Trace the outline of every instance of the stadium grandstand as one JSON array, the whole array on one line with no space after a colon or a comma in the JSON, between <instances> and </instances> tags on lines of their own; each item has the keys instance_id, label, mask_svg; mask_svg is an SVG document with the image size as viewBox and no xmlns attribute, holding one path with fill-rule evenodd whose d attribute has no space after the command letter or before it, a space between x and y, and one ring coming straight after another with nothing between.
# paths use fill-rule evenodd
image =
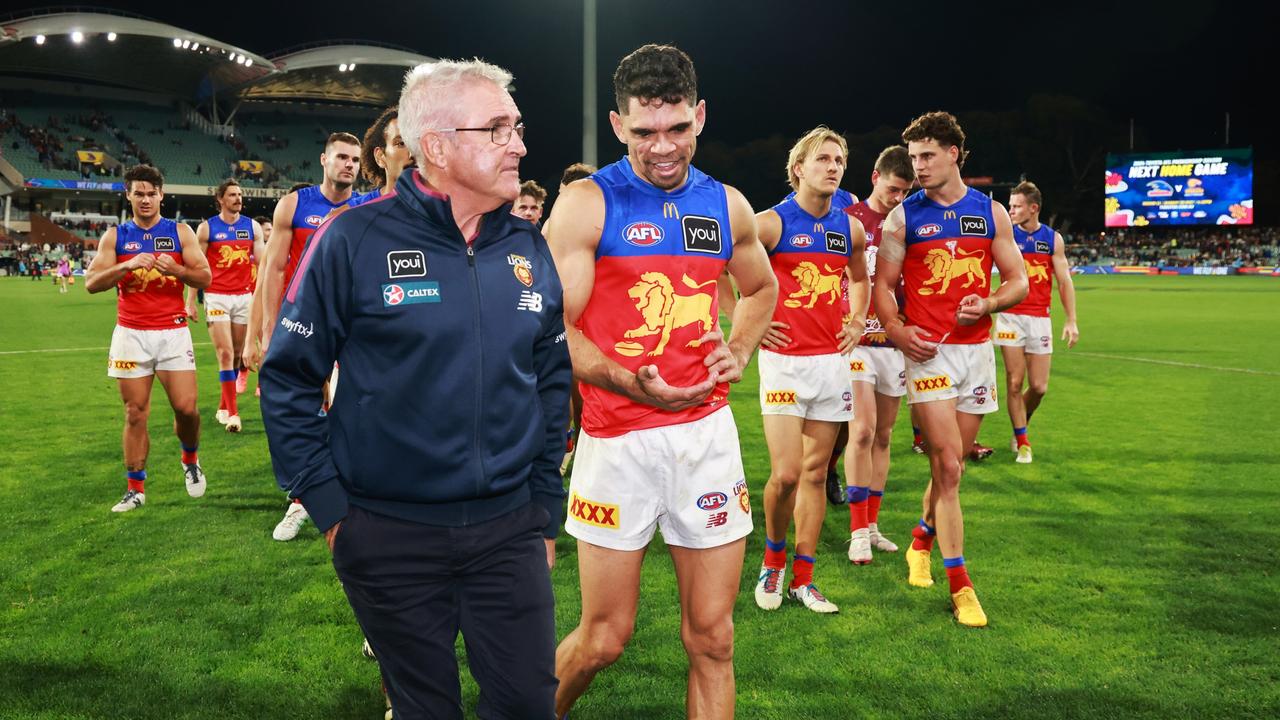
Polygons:
<instances>
[{"instance_id":1,"label":"stadium grandstand","mask_svg":"<svg viewBox=\"0 0 1280 720\"><path fill-rule=\"evenodd\" d=\"M0 251L11 262L22 247L52 248L95 243L103 230L120 220L125 209L121 178L126 167L141 162L155 165L166 175L166 213L193 220L209 214L214 188L227 177L236 177L246 191L246 214L269 214L275 200L296 183L316 181L324 141L332 131L347 131L359 136L382 109L396 101L405 69L434 59L390 45L344 40L290 48L263 55L192 31L124 12L72 8L23 14L0 20L0 191L4 198Z\"/></svg>"}]
</instances>

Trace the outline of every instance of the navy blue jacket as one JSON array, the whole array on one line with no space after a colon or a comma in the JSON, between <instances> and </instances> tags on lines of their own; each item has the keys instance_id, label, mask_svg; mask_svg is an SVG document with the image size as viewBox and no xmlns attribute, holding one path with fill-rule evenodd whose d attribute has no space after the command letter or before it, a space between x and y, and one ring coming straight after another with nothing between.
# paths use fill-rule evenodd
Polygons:
<instances>
[{"instance_id":1,"label":"navy blue jacket","mask_svg":"<svg viewBox=\"0 0 1280 720\"><path fill-rule=\"evenodd\" d=\"M555 537L562 519L564 491L559 469L565 448L571 369L563 325L562 288L546 242L536 227L502 207L485 215L470 246L457 229L448 199L428 188L411 168L399 178L393 195L347 210L320 228L310 239L292 284L287 289L261 374L263 418L277 480L292 498L300 498L319 529L325 530L346 516L350 504L381 514L426 524L457 527L487 521L535 501L551 514L544 536ZM322 387L337 360L342 372L328 417L319 417Z\"/></svg>"}]
</instances>

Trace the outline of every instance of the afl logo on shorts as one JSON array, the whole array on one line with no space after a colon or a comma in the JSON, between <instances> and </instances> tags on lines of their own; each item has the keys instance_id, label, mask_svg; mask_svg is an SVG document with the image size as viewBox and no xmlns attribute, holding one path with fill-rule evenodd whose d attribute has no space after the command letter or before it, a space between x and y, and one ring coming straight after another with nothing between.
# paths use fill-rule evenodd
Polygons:
<instances>
[{"instance_id":1,"label":"afl logo on shorts","mask_svg":"<svg viewBox=\"0 0 1280 720\"><path fill-rule=\"evenodd\" d=\"M705 494L698 498L697 505L701 510L712 511L723 507L728 503L728 498L726 494L722 492L711 492Z\"/></svg>"},{"instance_id":2,"label":"afl logo on shorts","mask_svg":"<svg viewBox=\"0 0 1280 720\"><path fill-rule=\"evenodd\" d=\"M314 226L318 226L323 222L323 217L319 215L310 215L305 218L305 222L310 225Z\"/></svg>"},{"instance_id":3,"label":"afl logo on shorts","mask_svg":"<svg viewBox=\"0 0 1280 720\"><path fill-rule=\"evenodd\" d=\"M648 221L638 221L625 227L623 233L625 242L638 247L650 247L662 241L664 235L661 227Z\"/></svg>"},{"instance_id":4,"label":"afl logo on shorts","mask_svg":"<svg viewBox=\"0 0 1280 720\"><path fill-rule=\"evenodd\" d=\"M140 242L136 241L128 241L123 246L123 250L126 252L136 252L140 250L142 246Z\"/></svg>"},{"instance_id":5,"label":"afl logo on shorts","mask_svg":"<svg viewBox=\"0 0 1280 720\"><path fill-rule=\"evenodd\" d=\"M809 235L805 234L798 234L791 237L790 243L793 247L800 248L806 248L812 246L813 242L813 238Z\"/></svg>"},{"instance_id":6,"label":"afl logo on shorts","mask_svg":"<svg viewBox=\"0 0 1280 720\"><path fill-rule=\"evenodd\" d=\"M931 237L942 232L942 227L938 224L932 223L921 226L916 229L915 234L919 237L924 238Z\"/></svg>"}]
</instances>

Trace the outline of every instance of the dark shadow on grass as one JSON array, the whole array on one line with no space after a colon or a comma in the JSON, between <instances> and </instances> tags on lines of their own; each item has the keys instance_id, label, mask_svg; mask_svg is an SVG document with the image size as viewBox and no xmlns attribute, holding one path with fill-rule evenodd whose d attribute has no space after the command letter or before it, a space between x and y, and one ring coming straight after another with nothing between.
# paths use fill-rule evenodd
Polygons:
<instances>
[{"instance_id":1,"label":"dark shadow on grass","mask_svg":"<svg viewBox=\"0 0 1280 720\"><path fill-rule=\"evenodd\" d=\"M136 668L106 666L96 663L70 664L7 662L0 676L0 714L6 717L42 715L48 717L70 716L108 719L162 717L209 718L217 720L312 717L337 718L369 718L382 716L383 702L377 683L335 685L330 688L331 697L315 706L302 706L295 688L283 681L279 687L234 684L209 678L179 678L142 671Z\"/></svg>"}]
</instances>

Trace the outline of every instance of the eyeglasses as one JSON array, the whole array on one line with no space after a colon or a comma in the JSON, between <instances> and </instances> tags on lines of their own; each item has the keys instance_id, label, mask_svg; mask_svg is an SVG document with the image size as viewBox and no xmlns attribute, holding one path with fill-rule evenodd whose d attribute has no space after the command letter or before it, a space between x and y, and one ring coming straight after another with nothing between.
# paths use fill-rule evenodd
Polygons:
<instances>
[{"instance_id":1,"label":"eyeglasses","mask_svg":"<svg viewBox=\"0 0 1280 720\"><path fill-rule=\"evenodd\" d=\"M525 124L521 122L514 125L507 123L500 123L490 127L472 128L456 128L436 129L435 132L490 132L492 143L503 146L508 145L514 133L523 140L525 133Z\"/></svg>"}]
</instances>

